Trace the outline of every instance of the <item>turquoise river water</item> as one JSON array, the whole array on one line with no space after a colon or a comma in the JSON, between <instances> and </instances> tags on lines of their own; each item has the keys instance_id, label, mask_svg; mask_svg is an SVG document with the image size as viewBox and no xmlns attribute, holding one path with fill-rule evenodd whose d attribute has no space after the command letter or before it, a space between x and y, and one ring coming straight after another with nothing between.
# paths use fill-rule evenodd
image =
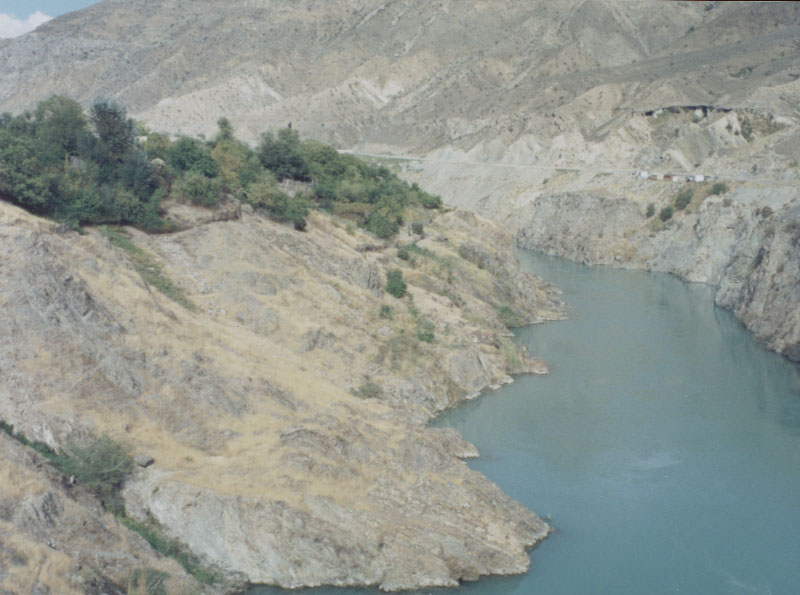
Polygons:
<instances>
[{"instance_id":1,"label":"turquoise river water","mask_svg":"<svg viewBox=\"0 0 800 595\"><path fill-rule=\"evenodd\" d=\"M552 365L549 376L525 377L442 416L436 425L453 427L477 446L483 456L470 464L541 516L550 515L556 531L532 553L531 571L525 576L485 579L454 590L421 590L416 593L467 595L690 594L800 594L800 367L762 348L731 314L714 307L710 288L684 283L667 275L584 266L527 252L520 252L522 266L563 289L570 320L520 329L518 339ZM368 595L376 590L330 588L301 591L309 595ZM253 588L252 595L286 594L279 589Z\"/></svg>"}]
</instances>

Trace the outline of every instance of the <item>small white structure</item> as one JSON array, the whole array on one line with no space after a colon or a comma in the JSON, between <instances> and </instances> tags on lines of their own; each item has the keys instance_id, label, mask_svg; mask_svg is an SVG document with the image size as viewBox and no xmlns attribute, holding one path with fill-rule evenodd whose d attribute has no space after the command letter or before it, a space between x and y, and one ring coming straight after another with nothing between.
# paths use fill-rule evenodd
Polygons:
<instances>
[{"instance_id":1,"label":"small white structure","mask_svg":"<svg viewBox=\"0 0 800 595\"><path fill-rule=\"evenodd\" d=\"M642 170L637 173L638 178L643 179L647 179L649 174L650 173L646 170Z\"/></svg>"},{"instance_id":2,"label":"small white structure","mask_svg":"<svg viewBox=\"0 0 800 595\"><path fill-rule=\"evenodd\" d=\"M695 182L703 182L705 178L705 176L701 174L694 174L696 175L692 176L692 180Z\"/></svg>"}]
</instances>

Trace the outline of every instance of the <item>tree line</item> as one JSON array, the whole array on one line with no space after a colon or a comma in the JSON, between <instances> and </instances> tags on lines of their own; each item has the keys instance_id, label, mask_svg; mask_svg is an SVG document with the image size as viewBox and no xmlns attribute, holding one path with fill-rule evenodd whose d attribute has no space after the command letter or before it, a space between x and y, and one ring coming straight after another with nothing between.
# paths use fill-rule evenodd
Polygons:
<instances>
[{"instance_id":1,"label":"tree line","mask_svg":"<svg viewBox=\"0 0 800 595\"><path fill-rule=\"evenodd\" d=\"M262 134L255 148L237 139L231 123L223 117L217 123L217 132L211 140L154 132L127 116L126 107L110 99L96 100L86 113L77 101L56 95L38 104L35 110L16 116L0 114L0 197L35 213L75 226L103 223L132 225L151 232L169 231L172 225L163 218L162 201L172 199L212 207L225 195L234 196L275 220L289 223L299 230L304 230L309 209L318 208L347 218L383 239L397 233L408 207L436 208L442 205L440 199L402 181L385 167L373 166L352 155L339 154L333 147L314 140L301 140L297 131L287 128ZM290 196L279 184L287 179L302 182L305 190Z\"/></svg>"}]
</instances>

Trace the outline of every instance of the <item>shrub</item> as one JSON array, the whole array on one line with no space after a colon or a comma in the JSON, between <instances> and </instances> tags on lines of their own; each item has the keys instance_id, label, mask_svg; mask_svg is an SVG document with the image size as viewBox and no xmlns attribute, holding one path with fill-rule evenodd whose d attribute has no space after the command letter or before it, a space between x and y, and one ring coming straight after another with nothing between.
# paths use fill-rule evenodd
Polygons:
<instances>
[{"instance_id":1,"label":"shrub","mask_svg":"<svg viewBox=\"0 0 800 595\"><path fill-rule=\"evenodd\" d=\"M394 311L392 307L386 304L382 304L380 307L379 314L380 318L389 319L393 318Z\"/></svg>"},{"instance_id":2,"label":"shrub","mask_svg":"<svg viewBox=\"0 0 800 595\"><path fill-rule=\"evenodd\" d=\"M169 149L166 156L166 162L175 170L188 172L188 171L200 173L208 178L215 178L220 172L220 166L211 154L207 147L198 140L190 137L183 136L176 141Z\"/></svg>"},{"instance_id":3,"label":"shrub","mask_svg":"<svg viewBox=\"0 0 800 595\"><path fill-rule=\"evenodd\" d=\"M387 293L399 299L405 295L407 290L407 285L403 278L402 271L398 269L392 269L387 272L387 283L385 289Z\"/></svg>"},{"instance_id":4,"label":"shrub","mask_svg":"<svg viewBox=\"0 0 800 595\"><path fill-rule=\"evenodd\" d=\"M426 319L422 319L418 325L416 335L419 340L428 343L433 343L435 336L435 325L430 321Z\"/></svg>"},{"instance_id":5,"label":"shrub","mask_svg":"<svg viewBox=\"0 0 800 595\"><path fill-rule=\"evenodd\" d=\"M646 218L651 218L655 213L655 206L653 203L649 203L646 210Z\"/></svg>"},{"instance_id":6,"label":"shrub","mask_svg":"<svg viewBox=\"0 0 800 595\"><path fill-rule=\"evenodd\" d=\"M383 395L383 391L382 386L366 377L365 380L355 392L357 396L368 399L381 398Z\"/></svg>"},{"instance_id":7,"label":"shrub","mask_svg":"<svg viewBox=\"0 0 800 595\"><path fill-rule=\"evenodd\" d=\"M519 327L524 325L526 321L522 316L507 305L503 305L497 309L499 319L506 327L511 328Z\"/></svg>"},{"instance_id":8,"label":"shrub","mask_svg":"<svg viewBox=\"0 0 800 595\"><path fill-rule=\"evenodd\" d=\"M134 462L127 447L105 434L98 437L94 437L84 443L73 442L67 445L63 462L59 467L64 474L72 476L100 499L106 509L118 514L125 510L119 492L125 480L133 472Z\"/></svg>"},{"instance_id":9,"label":"shrub","mask_svg":"<svg viewBox=\"0 0 800 595\"><path fill-rule=\"evenodd\" d=\"M423 235L424 231L424 227L422 223L420 222L414 222L416 223L412 223L412 233L416 235Z\"/></svg>"},{"instance_id":10,"label":"shrub","mask_svg":"<svg viewBox=\"0 0 800 595\"><path fill-rule=\"evenodd\" d=\"M130 595L167 595L165 581L169 578L170 574L149 568L137 569L132 572L127 584L126 594Z\"/></svg>"},{"instance_id":11,"label":"shrub","mask_svg":"<svg viewBox=\"0 0 800 595\"><path fill-rule=\"evenodd\" d=\"M693 198L694 192L691 188L686 188L679 192L675 200L675 208L678 210L682 210L686 208L689 204Z\"/></svg>"},{"instance_id":12,"label":"shrub","mask_svg":"<svg viewBox=\"0 0 800 595\"><path fill-rule=\"evenodd\" d=\"M660 221L665 221L670 220L674 213L674 209L670 205L666 207L662 208L659 214Z\"/></svg>"},{"instance_id":13,"label":"shrub","mask_svg":"<svg viewBox=\"0 0 800 595\"><path fill-rule=\"evenodd\" d=\"M376 211L374 211L369 217L367 225L367 230L382 239L388 238L396 233L399 227L396 222L392 221L382 214Z\"/></svg>"},{"instance_id":14,"label":"shrub","mask_svg":"<svg viewBox=\"0 0 800 595\"><path fill-rule=\"evenodd\" d=\"M213 206L219 203L219 196L220 186L218 178L209 178L199 172L191 171L173 184L172 195L183 201L188 201L194 204L205 206Z\"/></svg>"},{"instance_id":15,"label":"shrub","mask_svg":"<svg viewBox=\"0 0 800 595\"><path fill-rule=\"evenodd\" d=\"M410 260L410 254L408 248L404 247L400 247L397 251L397 256L402 260L406 261Z\"/></svg>"},{"instance_id":16,"label":"shrub","mask_svg":"<svg viewBox=\"0 0 800 595\"><path fill-rule=\"evenodd\" d=\"M728 189L727 185L723 182L717 182L713 184L713 185L709 193L712 195L720 195L726 193Z\"/></svg>"},{"instance_id":17,"label":"shrub","mask_svg":"<svg viewBox=\"0 0 800 595\"><path fill-rule=\"evenodd\" d=\"M160 526L152 520L146 523L139 522L129 517L121 516L117 519L129 529L139 534L158 552L163 555L174 559L190 574L200 581L207 584L215 584L221 577L221 573L215 568L208 568L204 566L198 557L187 548L184 544L177 540L166 536Z\"/></svg>"},{"instance_id":18,"label":"shrub","mask_svg":"<svg viewBox=\"0 0 800 595\"><path fill-rule=\"evenodd\" d=\"M305 181L309 180L309 165L303 154L298 133L292 129L284 128L279 131L277 137L271 133L263 134L256 151L262 166L272 171L279 180L290 179Z\"/></svg>"}]
</instances>

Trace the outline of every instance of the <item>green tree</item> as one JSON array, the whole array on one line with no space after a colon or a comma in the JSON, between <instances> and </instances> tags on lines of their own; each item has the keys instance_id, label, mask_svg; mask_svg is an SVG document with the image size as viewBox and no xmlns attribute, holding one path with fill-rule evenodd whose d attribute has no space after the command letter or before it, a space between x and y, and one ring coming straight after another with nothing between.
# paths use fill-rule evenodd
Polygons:
<instances>
[{"instance_id":1,"label":"green tree","mask_svg":"<svg viewBox=\"0 0 800 595\"><path fill-rule=\"evenodd\" d=\"M52 206L52 181L45 173L34 141L31 137L15 134L10 126L0 129L0 197L13 202L36 213L46 214Z\"/></svg>"},{"instance_id":2,"label":"green tree","mask_svg":"<svg viewBox=\"0 0 800 595\"><path fill-rule=\"evenodd\" d=\"M105 143L112 157L116 159L121 159L123 155L135 145L134 128L134 121L127 118L126 108L120 104L110 99L97 99L90 108L90 119L99 138Z\"/></svg>"},{"instance_id":3,"label":"green tree","mask_svg":"<svg viewBox=\"0 0 800 595\"><path fill-rule=\"evenodd\" d=\"M77 154L79 136L88 130L88 121L80 104L73 100L62 96L54 96L49 99L39 103L35 111L37 140L42 143L45 149L57 158L63 158L64 154L73 155Z\"/></svg>"},{"instance_id":4,"label":"green tree","mask_svg":"<svg viewBox=\"0 0 800 595\"><path fill-rule=\"evenodd\" d=\"M156 187L156 180L154 168L144 151L137 149L133 149L124 155L118 171L118 178L120 182L134 193L141 201L145 201L149 199Z\"/></svg>"},{"instance_id":5,"label":"green tree","mask_svg":"<svg viewBox=\"0 0 800 595\"><path fill-rule=\"evenodd\" d=\"M124 505L119 494L125 480L133 472L134 462L127 447L105 434L83 443L71 442L65 449L65 457L59 468L65 475L71 475L88 489L98 496L106 508L118 514L124 513Z\"/></svg>"},{"instance_id":6,"label":"green tree","mask_svg":"<svg viewBox=\"0 0 800 595\"><path fill-rule=\"evenodd\" d=\"M173 144L167 152L166 161L172 168L182 172L193 171L201 174L209 178L216 177L220 172L219 164L213 158L208 148L196 139L186 136L182 136Z\"/></svg>"},{"instance_id":7,"label":"green tree","mask_svg":"<svg viewBox=\"0 0 800 595\"><path fill-rule=\"evenodd\" d=\"M277 137L271 133L264 133L256 150L262 165L273 172L279 181L286 179L293 179L303 181L309 181L309 168L301 147L298 133L292 129L284 128L279 131Z\"/></svg>"},{"instance_id":8,"label":"green tree","mask_svg":"<svg viewBox=\"0 0 800 595\"><path fill-rule=\"evenodd\" d=\"M229 141L228 142L235 140L235 136L234 129L229 119L225 117L220 117L217 122L218 130L213 142L215 146L221 142Z\"/></svg>"},{"instance_id":9,"label":"green tree","mask_svg":"<svg viewBox=\"0 0 800 595\"><path fill-rule=\"evenodd\" d=\"M180 200L186 201L203 206L213 206L219 203L220 185L220 178L209 178L197 171L190 171L186 175L179 179L173 184L171 195L176 197Z\"/></svg>"}]
</instances>

